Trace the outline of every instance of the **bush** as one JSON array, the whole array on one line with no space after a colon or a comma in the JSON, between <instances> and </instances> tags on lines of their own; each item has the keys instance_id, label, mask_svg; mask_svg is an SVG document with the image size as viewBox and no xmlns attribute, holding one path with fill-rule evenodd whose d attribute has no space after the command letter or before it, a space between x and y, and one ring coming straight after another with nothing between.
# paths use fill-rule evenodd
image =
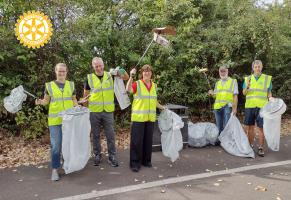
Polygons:
<instances>
[{"instance_id":1,"label":"bush","mask_svg":"<svg viewBox=\"0 0 291 200\"><path fill-rule=\"evenodd\" d=\"M15 121L16 119L16 124L20 127L21 131L21 135L26 139L34 139L44 134L46 129L47 129L47 117L43 110L40 106L35 106L37 107L31 108L25 107L20 111L16 114Z\"/></svg>"}]
</instances>

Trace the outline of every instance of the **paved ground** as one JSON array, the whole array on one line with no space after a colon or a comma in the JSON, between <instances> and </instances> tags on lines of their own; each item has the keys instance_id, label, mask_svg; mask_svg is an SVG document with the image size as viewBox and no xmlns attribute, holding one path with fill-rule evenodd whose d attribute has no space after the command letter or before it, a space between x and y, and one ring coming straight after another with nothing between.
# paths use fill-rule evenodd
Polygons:
<instances>
[{"instance_id":1,"label":"paved ground","mask_svg":"<svg viewBox=\"0 0 291 200\"><path fill-rule=\"evenodd\" d=\"M50 182L50 170L46 164L32 167L23 167L0 170L0 200L33 199L115 199L209 199L237 199L264 199L291 200L291 136L286 136L281 139L280 151L276 152L268 151L265 158L257 157L254 159L234 157L228 154L220 147L209 147L198 149L187 148L181 151L180 158L177 162L173 164L159 152L153 153L153 168L142 168L139 173L132 173L128 167L129 151L119 151L120 168L111 168L104 160L100 167L94 167L91 160L85 169L81 171L67 175L62 175L61 181L55 182ZM267 191L254 190L258 186L263 186Z\"/></svg>"}]
</instances>

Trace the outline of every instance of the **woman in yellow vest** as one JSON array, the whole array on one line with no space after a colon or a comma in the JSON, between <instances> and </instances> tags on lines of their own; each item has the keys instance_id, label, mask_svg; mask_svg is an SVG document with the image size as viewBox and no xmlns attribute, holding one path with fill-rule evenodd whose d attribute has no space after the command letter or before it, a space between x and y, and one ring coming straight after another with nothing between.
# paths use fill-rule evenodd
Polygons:
<instances>
[{"instance_id":1,"label":"woman in yellow vest","mask_svg":"<svg viewBox=\"0 0 291 200\"><path fill-rule=\"evenodd\" d=\"M254 126L257 125L258 129L259 140L258 155L264 157L264 139L263 124L263 120L259 114L260 109L264 107L264 105L268 102L268 98L272 98L271 88L272 90L272 83L271 81L272 77L268 75L262 74L262 70L263 66L261 60L255 60L252 65L253 74L245 78L243 86L243 93L246 97L245 108L245 118L244 123L246 126L246 133L247 133L250 145L253 147L255 136Z\"/></svg>"},{"instance_id":2,"label":"woman in yellow vest","mask_svg":"<svg viewBox=\"0 0 291 200\"><path fill-rule=\"evenodd\" d=\"M62 127L61 129L62 122L62 118L58 116L60 112L78 105L76 98L76 95L74 83L66 80L68 68L65 63L59 63L55 66L56 80L49 82L45 84L45 94L43 99L37 99L35 102L36 105L45 105L49 104L48 124L50 133L51 150L51 154L52 172L51 180L55 181L59 180L58 169L60 166L60 158L62 139Z\"/></svg>"},{"instance_id":3,"label":"woman in yellow vest","mask_svg":"<svg viewBox=\"0 0 291 200\"><path fill-rule=\"evenodd\" d=\"M225 66L221 66L219 69L220 81L216 82L214 92L213 90L209 90L209 95L215 96L214 111L216 122L216 124L219 130L219 134L220 134L226 125L230 117L231 113L236 114L237 110L238 94L238 87L236 79L231 79L233 78L228 77L228 68ZM221 144L218 140L217 145Z\"/></svg>"},{"instance_id":4,"label":"woman in yellow vest","mask_svg":"<svg viewBox=\"0 0 291 200\"><path fill-rule=\"evenodd\" d=\"M163 109L165 108L158 103L157 99L156 84L152 80L153 73L152 69L150 65L144 65L140 71L140 80L133 82L133 76L137 73L135 68L131 70L130 75L129 81L127 82L126 89L128 92L133 93L133 98L131 118L132 123L131 128L130 155L130 167L133 172L138 172L142 165L146 167L152 167L151 161L152 149L152 141L154 129L154 124L156 120L156 108Z\"/></svg>"}]
</instances>

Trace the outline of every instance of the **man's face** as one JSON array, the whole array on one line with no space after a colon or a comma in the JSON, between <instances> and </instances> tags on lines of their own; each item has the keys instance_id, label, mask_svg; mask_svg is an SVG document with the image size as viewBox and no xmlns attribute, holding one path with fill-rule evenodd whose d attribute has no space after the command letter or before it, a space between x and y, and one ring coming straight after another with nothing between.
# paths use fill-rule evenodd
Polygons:
<instances>
[{"instance_id":1,"label":"man's face","mask_svg":"<svg viewBox=\"0 0 291 200\"><path fill-rule=\"evenodd\" d=\"M228 77L228 69L224 68L223 68L219 70L219 74L221 79L227 79Z\"/></svg>"},{"instance_id":2,"label":"man's face","mask_svg":"<svg viewBox=\"0 0 291 200\"><path fill-rule=\"evenodd\" d=\"M55 70L56 76L58 80L65 80L67 76L67 68L64 66L57 66Z\"/></svg>"},{"instance_id":3,"label":"man's face","mask_svg":"<svg viewBox=\"0 0 291 200\"><path fill-rule=\"evenodd\" d=\"M258 64L254 64L253 69L255 75L260 75L262 71L262 65Z\"/></svg>"},{"instance_id":4,"label":"man's face","mask_svg":"<svg viewBox=\"0 0 291 200\"><path fill-rule=\"evenodd\" d=\"M104 71L104 64L102 60L95 60L92 62L92 66L95 71L97 75L103 75Z\"/></svg>"}]
</instances>

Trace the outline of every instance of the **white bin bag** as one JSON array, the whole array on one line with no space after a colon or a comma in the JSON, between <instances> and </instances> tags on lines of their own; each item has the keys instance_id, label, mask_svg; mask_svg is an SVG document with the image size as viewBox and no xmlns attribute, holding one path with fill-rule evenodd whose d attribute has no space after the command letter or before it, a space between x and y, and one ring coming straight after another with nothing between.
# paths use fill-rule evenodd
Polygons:
<instances>
[{"instance_id":1,"label":"white bin bag","mask_svg":"<svg viewBox=\"0 0 291 200\"><path fill-rule=\"evenodd\" d=\"M64 168L66 174L83 169L86 165L91 155L90 130L91 132L90 119L90 112L88 108L84 107L74 107L63 112L61 115L63 119L62 126L62 153L64 161L63 166L63 170Z\"/></svg>"},{"instance_id":2,"label":"white bin bag","mask_svg":"<svg viewBox=\"0 0 291 200\"><path fill-rule=\"evenodd\" d=\"M282 99L276 98L274 98L268 102L260 111L260 116L263 117L264 124L263 125L264 135L268 146L271 150L275 151L279 151L280 141L281 120L281 116L286 110L286 105Z\"/></svg>"},{"instance_id":3,"label":"white bin bag","mask_svg":"<svg viewBox=\"0 0 291 200\"><path fill-rule=\"evenodd\" d=\"M229 153L236 156L245 157L249 157L253 158L255 157L254 152L249 143L248 138L242 127L240 122L236 116L232 114L228 122L218 138L221 142L221 146Z\"/></svg>"},{"instance_id":4,"label":"white bin bag","mask_svg":"<svg viewBox=\"0 0 291 200\"><path fill-rule=\"evenodd\" d=\"M169 157L170 157L171 161L171 162L175 162L179 157L179 152L183 147L183 142L182 135L180 129L183 128L184 124L180 116L179 116L175 113L167 109L163 111L162 111L158 119L159 128L162 133L161 137L162 151L164 156Z\"/></svg>"},{"instance_id":5,"label":"white bin bag","mask_svg":"<svg viewBox=\"0 0 291 200\"><path fill-rule=\"evenodd\" d=\"M218 139L219 131L215 124L207 122L201 122L193 124L194 123L190 122L188 124L188 145L194 147L203 147L209 144L215 145L215 144Z\"/></svg>"}]
</instances>

